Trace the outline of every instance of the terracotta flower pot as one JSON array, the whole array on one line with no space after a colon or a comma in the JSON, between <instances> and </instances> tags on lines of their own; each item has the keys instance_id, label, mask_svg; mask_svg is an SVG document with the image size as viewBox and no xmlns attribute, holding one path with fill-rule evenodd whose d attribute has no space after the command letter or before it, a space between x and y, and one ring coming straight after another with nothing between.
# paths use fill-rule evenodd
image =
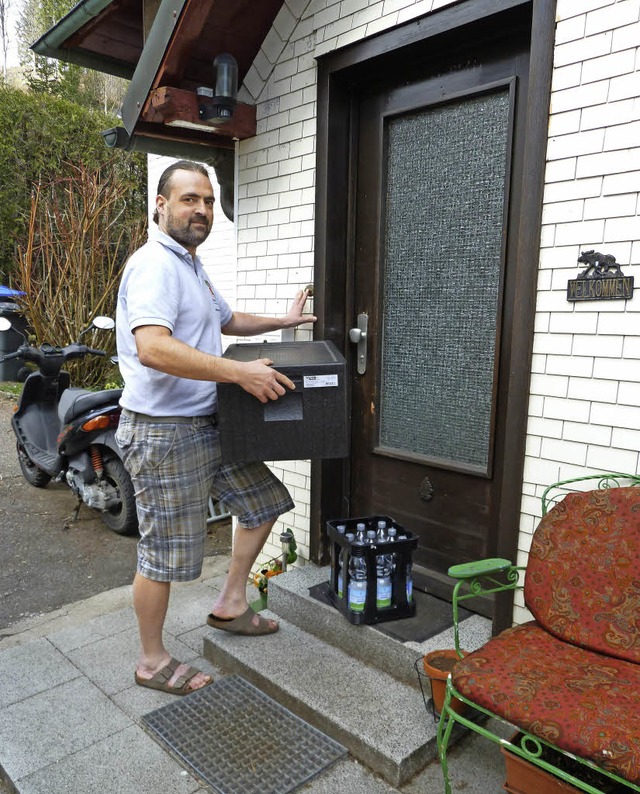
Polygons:
<instances>
[{"instance_id":1,"label":"terracotta flower pot","mask_svg":"<svg viewBox=\"0 0 640 794\"><path fill-rule=\"evenodd\" d=\"M510 751L509 747L500 747L505 760L506 781L503 787L509 794L577 794L580 789ZM542 751L542 758L567 773L571 774L579 780L588 783L603 794L614 794L623 790L620 785L594 770L585 767L569 757L543 746ZM514 744L519 745L521 734L516 733L509 740Z\"/></svg>"},{"instance_id":2,"label":"terracotta flower pot","mask_svg":"<svg viewBox=\"0 0 640 794\"><path fill-rule=\"evenodd\" d=\"M437 713L441 714L444 702L447 678L459 658L454 648L429 652L423 658L423 664L426 675L430 678L433 705ZM457 713L463 713L466 708L466 704L454 697L451 700L450 708ZM465 651L461 652L466 655Z\"/></svg>"},{"instance_id":3,"label":"terracotta flower pot","mask_svg":"<svg viewBox=\"0 0 640 794\"><path fill-rule=\"evenodd\" d=\"M500 747L505 759L506 781L503 788L510 794L567 794L579 791L576 787L554 776L545 770L535 766L525 759L512 753L506 748Z\"/></svg>"}]
</instances>

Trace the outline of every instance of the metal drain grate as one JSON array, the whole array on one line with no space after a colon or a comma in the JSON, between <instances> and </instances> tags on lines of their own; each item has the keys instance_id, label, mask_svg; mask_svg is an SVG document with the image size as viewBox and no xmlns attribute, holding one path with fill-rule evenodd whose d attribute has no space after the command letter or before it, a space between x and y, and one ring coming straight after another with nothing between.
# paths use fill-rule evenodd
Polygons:
<instances>
[{"instance_id":1,"label":"metal drain grate","mask_svg":"<svg viewBox=\"0 0 640 794\"><path fill-rule=\"evenodd\" d=\"M208 686L141 717L143 724L162 745L189 767L192 772L215 791L221 794L285 794L294 790L324 770L347 753L345 748L283 707L240 676L231 674Z\"/></svg>"}]
</instances>

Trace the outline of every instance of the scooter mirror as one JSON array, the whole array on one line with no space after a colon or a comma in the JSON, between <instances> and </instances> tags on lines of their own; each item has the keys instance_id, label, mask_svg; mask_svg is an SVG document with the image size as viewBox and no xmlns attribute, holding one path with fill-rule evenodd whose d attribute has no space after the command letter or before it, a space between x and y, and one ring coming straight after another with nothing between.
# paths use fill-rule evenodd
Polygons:
<instances>
[{"instance_id":1,"label":"scooter mirror","mask_svg":"<svg viewBox=\"0 0 640 794\"><path fill-rule=\"evenodd\" d=\"M7 331L11 329L11 322L5 317L0 317L0 331Z\"/></svg>"},{"instance_id":2,"label":"scooter mirror","mask_svg":"<svg viewBox=\"0 0 640 794\"><path fill-rule=\"evenodd\" d=\"M115 323L113 319L109 317L103 316L98 316L93 319L92 325L95 327L102 330L110 330L115 327Z\"/></svg>"}]
</instances>

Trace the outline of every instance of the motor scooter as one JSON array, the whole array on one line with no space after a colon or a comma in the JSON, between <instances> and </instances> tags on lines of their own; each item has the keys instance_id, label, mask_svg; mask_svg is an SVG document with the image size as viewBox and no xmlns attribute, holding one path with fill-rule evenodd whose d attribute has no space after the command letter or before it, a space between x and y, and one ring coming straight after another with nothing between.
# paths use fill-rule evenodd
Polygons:
<instances>
[{"instance_id":1,"label":"motor scooter","mask_svg":"<svg viewBox=\"0 0 640 794\"><path fill-rule=\"evenodd\" d=\"M82 503L98 511L105 524L119 535L136 532L138 525L133 484L120 458L120 451L114 436L119 422L121 389L110 389L96 392L70 386L70 376L63 368L66 362L89 355L106 356L105 351L91 348L79 342L85 334L93 329L112 330L116 324L110 317L96 317L88 327L82 331L77 341L63 348L45 343L38 348L30 346L22 333L24 342L14 353L4 354L0 362L19 357L38 366L26 378L11 424L16 436L19 465L26 480L35 487L45 488L51 480L68 484L79 499L72 520L76 519ZM0 332L12 328L9 319L0 317Z\"/></svg>"}]
</instances>

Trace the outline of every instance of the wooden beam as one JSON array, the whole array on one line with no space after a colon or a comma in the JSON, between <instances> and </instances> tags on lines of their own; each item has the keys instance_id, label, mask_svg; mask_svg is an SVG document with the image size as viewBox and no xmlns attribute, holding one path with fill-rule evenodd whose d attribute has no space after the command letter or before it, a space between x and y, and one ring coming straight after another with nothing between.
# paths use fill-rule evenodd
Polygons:
<instances>
[{"instance_id":1,"label":"wooden beam","mask_svg":"<svg viewBox=\"0 0 640 794\"><path fill-rule=\"evenodd\" d=\"M210 15L215 4L215 0L186 0L184 7L177 21L169 43L163 56L152 87L156 88L162 85L179 83L183 79L186 66L193 54L195 48L202 35L205 24ZM213 64L213 57L218 53L212 53L211 61Z\"/></svg>"},{"instance_id":2,"label":"wooden beam","mask_svg":"<svg viewBox=\"0 0 640 794\"><path fill-rule=\"evenodd\" d=\"M160 4L161 0L143 0L143 41L145 44Z\"/></svg>"},{"instance_id":3,"label":"wooden beam","mask_svg":"<svg viewBox=\"0 0 640 794\"><path fill-rule=\"evenodd\" d=\"M140 121L166 125L180 123L191 125L197 125L198 129L205 131L210 130L223 137L242 140L256 136L256 110L255 106L240 103L236 104L232 119L223 124L216 125L200 118L199 113L198 97L195 93L170 86L164 86L155 89L150 92L148 101L140 117Z\"/></svg>"},{"instance_id":4,"label":"wooden beam","mask_svg":"<svg viewBox=\"0 0 640 794\"><path fill-rule=\"evenodd\" d=\"M136 125L135 134L143 137L161 140L168 140L200 145L205 149L221 148L233 150L235 146L233 139L219 135L215 129L211 131L178 127L144 122L140 122Z\"/></svg>"},{"instance_id":5,"label":"wooden beam","mask_svg":"<svg viewBox=\"0 0 640 794\"><path fill-rule=\"evenodd\" d=\"M179 84L183 78L186 66L201 35L205 24L216 0L186 0L182 12L177 20L169 41L151 85L151 90L144 103L140 119L144 118L150 112L153 91L164 84Z\"/></svg>"}]
</instances>

